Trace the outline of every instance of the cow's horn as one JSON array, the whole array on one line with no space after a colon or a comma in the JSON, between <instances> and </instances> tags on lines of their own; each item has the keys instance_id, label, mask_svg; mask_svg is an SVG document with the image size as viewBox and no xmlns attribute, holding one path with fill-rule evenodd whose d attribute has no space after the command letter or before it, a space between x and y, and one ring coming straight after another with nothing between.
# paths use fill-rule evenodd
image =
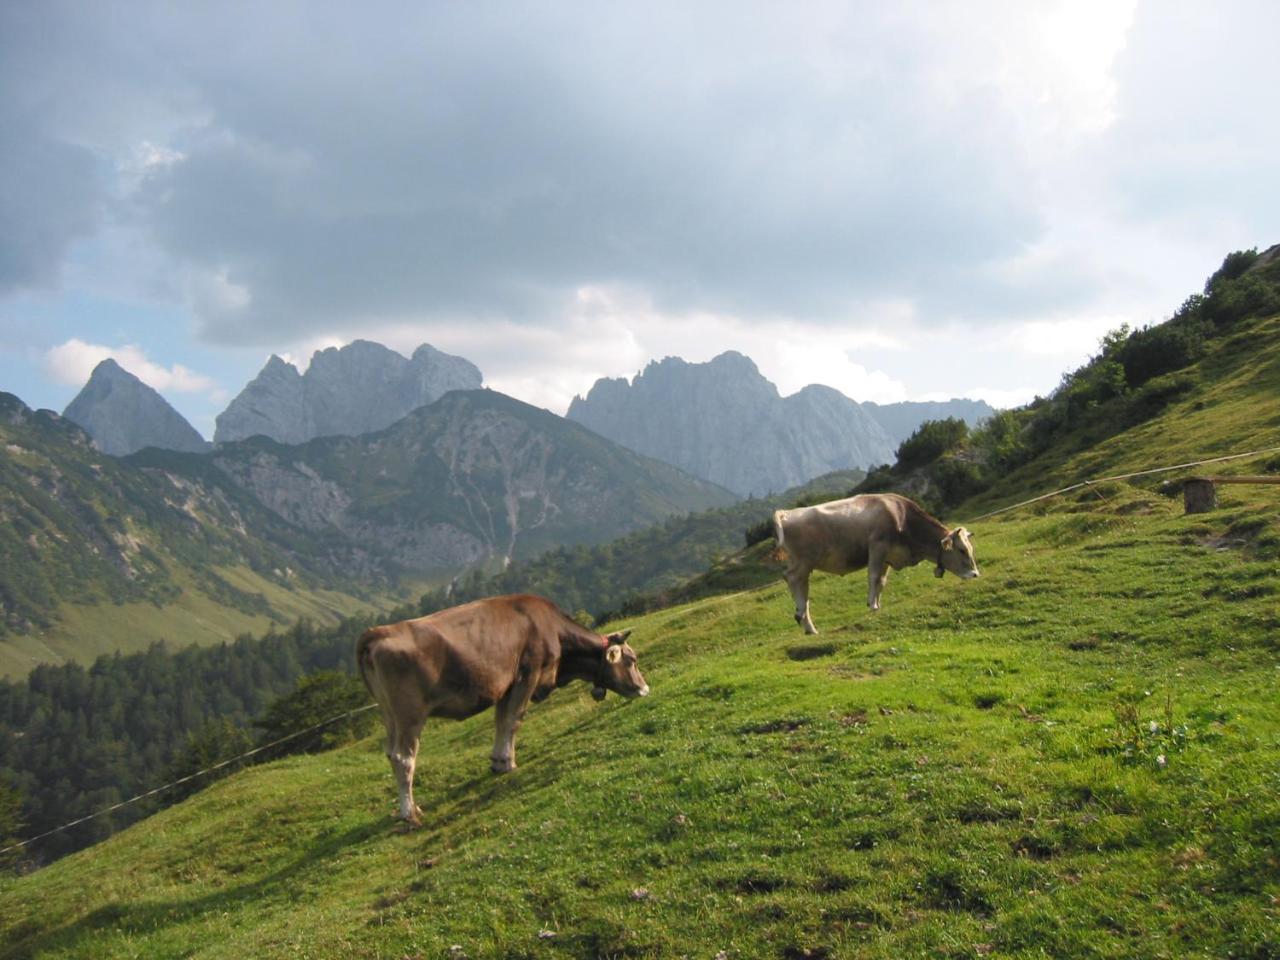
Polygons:
<instances>
[{"instance_id":1,"label":"cow's horn","mask_svg":"<svg viewBox=\"0 0 1280 960\"><path fill-rule=\"evenodd\" d=\"M612 644L620 644L625 643L632 632L629 628L626 630L612 633L606 636L606 640Z\"/></svg>"}]
</instances>

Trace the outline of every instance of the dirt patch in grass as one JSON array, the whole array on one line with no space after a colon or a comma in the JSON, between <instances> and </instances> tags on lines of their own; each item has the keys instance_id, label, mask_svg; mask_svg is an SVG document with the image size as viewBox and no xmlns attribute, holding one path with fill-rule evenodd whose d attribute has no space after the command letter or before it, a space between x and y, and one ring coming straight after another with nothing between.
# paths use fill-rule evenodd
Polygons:
<instances>
[{"instance_id":1,"label":"dirt patch in grass","mask_svg":"<svg viewBox=\"0 0 1280 960\"><path fill-rule=\"evenodd\" d=\"M787 881L779 877L758 873L750 873L731 881L726 884L740 894L752 895L773 893L787 886Z\"/></svg>"},{"instance_id":2,"label":"dirt patch in grass","mask_svg":"<svg viewBox=\"0 0 1280 960\"><path fill-rule=\"evenodd\" d=\"M745 725L738 731L744 734L767 734L781 732L792 732L810 723L810 719L806 717L797 717L795 718L782 718Z\"/></svg>"},{"instance_id":3,"label":"dirt patch in grass","mask_svg":"<svg viewBox=\"0 0 1280 960\"><path fill-rule=\"evenodd\" d=\"M838 646L834 643L821 643L819 644L807 644L792 646L786 650L786 656L793 661L803 661L830 656L836 653Z\"/></svg>"}]
</instances>

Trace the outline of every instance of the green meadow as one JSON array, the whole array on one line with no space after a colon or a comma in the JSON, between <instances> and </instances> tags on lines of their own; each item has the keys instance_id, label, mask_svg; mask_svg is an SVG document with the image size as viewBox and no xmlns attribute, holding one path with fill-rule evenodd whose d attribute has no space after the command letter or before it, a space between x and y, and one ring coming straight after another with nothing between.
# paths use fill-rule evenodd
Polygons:
<instances>
[{"instance_id":1,"label":"green meadow","mask_svg":"<svg viewBox=\"0 0 1280 960\"><path fill-rule=\"evenodd\" d=\"M864 578L816 578L812 605L820 636L801 635L782 584L699 601L628 622L654 695L643 701L593 703L579 684L532 708L520 737L520 769L502 778L487 773L492 718L428 723L419 760L418 791L425 827L408 833L393 822L394 788L378 739L248 770L94 847L25 877L0 880L2 957L896 957L1271 957L1280 952L1280 711L1280 610L1274 489L1230 487L1215 514L1183 517L1180 503L1139 486L1118 486L974 526L983 578L935 581L927 565L891 577L881 613L866 611Z\"/></svg>"}]
</instances>

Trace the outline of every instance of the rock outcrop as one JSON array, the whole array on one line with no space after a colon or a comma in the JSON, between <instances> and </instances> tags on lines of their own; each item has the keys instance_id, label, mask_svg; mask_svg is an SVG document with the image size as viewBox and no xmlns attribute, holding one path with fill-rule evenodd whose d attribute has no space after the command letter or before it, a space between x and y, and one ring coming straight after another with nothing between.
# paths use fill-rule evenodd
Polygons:
<instances>
[{"instance_id":1,"label":"rock outcrop","mask_svg":"<svg viewBox=\"0 0 1280 960\"><path fill-rule=\"evenodd\" d=\"M218 444L260 435L285 443L301 443L319 436L355 436L384 429L414 410L433 402L449 391L479 389L483 379L479 370L468 361L422 344L409 359L383 345L358 339L343 347L316 351L305 374L274 354L260 372L217 418L214 439Z\"/></svg>"},{"instance_id":2,"label":"rock outcrop","mask_svg":"<svg viewBox=\"0 0 1280 960\"><path fill-rule=\"evenodd\" d=\"M92 438L98 449L113 456L123 456L147 447L154 447L189 452L203 452L210 444L157 392L109 358L99 363L82 389L63 412L63 416L82 427Z\"/></svg>"},{"instance_id":3,"label":"rock outcrop","mask_svg":"<svg viewBox=\"0 0 1280 960\"><path fill-rule=\"evenodd\" d=\"M891 460L894 445L890 437L858 403L828 387L812 385L785 399L749 358L731 350L706 363L691 363L672 357L650 363L631 383L623 379L599 379L585 398L575 397L566 416L633 450L667 462L743 495L761 495L795 486L829 471L869 466Z\"/></svg>"}]
</instances>

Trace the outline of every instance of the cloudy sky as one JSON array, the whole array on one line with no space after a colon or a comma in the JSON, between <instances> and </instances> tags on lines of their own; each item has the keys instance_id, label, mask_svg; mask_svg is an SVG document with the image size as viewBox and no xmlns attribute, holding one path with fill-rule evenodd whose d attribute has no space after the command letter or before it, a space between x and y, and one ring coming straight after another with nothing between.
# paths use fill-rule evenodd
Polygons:
<instances>
[{"instance_id":1,"label":"cloudy sky","mask_svg":"<svg viewBox=\"0 0 1280 960\"><path fill-rule=\"evenodd\" d=\"M1115 326L1163 320L1231 250L1280 243L1280 193L1272 185L1280 141L1273 63L1280 8L1272 2L852 3L590 3L56 2L0 4L0 389L60 410L108 354L158 389L208 436L215 416L274 351L304 364L314 349L366 337L407 352L424 341L477 362L490 386L560 412L598 377L632 375L653 357L705 360L728 348L749 354L785 394L819 381L864 401L976 396L1007 405L1047 392Z\"/></svg>"}]
</instances>

